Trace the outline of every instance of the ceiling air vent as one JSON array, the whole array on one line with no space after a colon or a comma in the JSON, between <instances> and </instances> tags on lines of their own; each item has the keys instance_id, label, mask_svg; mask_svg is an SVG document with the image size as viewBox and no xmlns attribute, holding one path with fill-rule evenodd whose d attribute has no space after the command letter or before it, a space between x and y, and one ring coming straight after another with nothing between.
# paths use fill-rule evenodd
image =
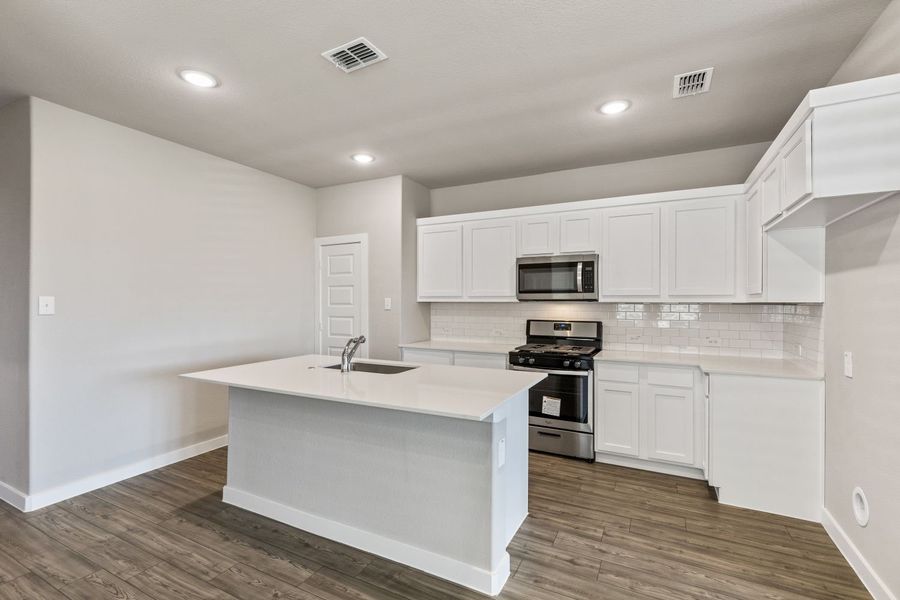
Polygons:
<instances>
[{"instance_id":1,"label":"ceiling air vent","mask_svg":"<svg viewBox=\"0 0 900 600\"><path fill-rule=\"evenodd\" d=\"M387 59L387 56L364 37L360 37L352 41L325 52L321 55L344 72L348 73L368 66Z\"/></svg>"},{"instance_id":2,"label":"ceiling air vent","mask_svg":"<svg viewBox=\"0 0 900 600\"><path fill-rule=\"evenodd\" d=\"M674 76L673 98L678 98L696 95L702 93L708 92L710 87L713 70L712 66L711 68L689 72Z\"/></svg>"}]
</instances>

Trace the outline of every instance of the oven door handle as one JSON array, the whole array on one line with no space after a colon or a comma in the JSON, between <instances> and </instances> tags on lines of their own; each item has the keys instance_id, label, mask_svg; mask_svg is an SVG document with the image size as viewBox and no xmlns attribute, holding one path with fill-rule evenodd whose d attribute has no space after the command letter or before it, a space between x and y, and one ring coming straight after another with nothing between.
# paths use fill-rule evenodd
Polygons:
<instances>
[{"instance_id":1,"label":"oven door handle","mask_svg":"<svg viewBox=\"0 0 900 600\"><path fill-rule=\"evenodd\" d=\"M588 377L593 371L580 371L558 370L551 370L539 368L525 367L514 365L509 365L510 370L524 371L545 373L549 375L570 376Z\"/></svg>"}]
</instances>

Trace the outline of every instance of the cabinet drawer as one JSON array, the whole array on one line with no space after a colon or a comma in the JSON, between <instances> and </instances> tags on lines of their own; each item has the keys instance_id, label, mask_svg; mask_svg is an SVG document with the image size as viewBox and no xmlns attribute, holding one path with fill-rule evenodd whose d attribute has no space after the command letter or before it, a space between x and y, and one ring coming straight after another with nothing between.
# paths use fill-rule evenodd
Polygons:
<instances>
[{"instance_id":1,"label":"cabinet drawer","mask_svg":"<svg viewBox=\"0 0 900 600\"><path fill-rule=\"evenodd\" d=\"M639 383L639 366L630 364L613 362L603 363L605 362L595 362L595 371L597 379L601 381L611 381L629 383Z\"/></svg>"},{"instance_id":2,"label":"cabinet drawer","mask_svg":"<svg viewBox=\"0 0 900 600\"><path fill-rule=\"evenodd\" d=\"M402 360L406 362L424 364L434 364L453 365L453 353L449 351L404 348L402 351Z\"/></svg>"},{"instance_id":3,"label":"cabinet drawer","mask_svg":"<svg viewBox=\"0 0 900 600\"><path fill-rule=\"evenodd\" d=\"M694 386L694 368L689 368L647 367L647 384L654 385L690 388Z\"/></svg>"},{"instance_id":4,"label":"cabinet drawer","mask_svg":"<svg viewBox=\"0 0 900 600\"><path fill-rule=\"evenodd\" d=\"M454 352L454 360L453 364L457 366L463 366L498 369L502 370L507 368L508 359L507 355L483 353L459 352Z\"/></svg>"}]
</instances>

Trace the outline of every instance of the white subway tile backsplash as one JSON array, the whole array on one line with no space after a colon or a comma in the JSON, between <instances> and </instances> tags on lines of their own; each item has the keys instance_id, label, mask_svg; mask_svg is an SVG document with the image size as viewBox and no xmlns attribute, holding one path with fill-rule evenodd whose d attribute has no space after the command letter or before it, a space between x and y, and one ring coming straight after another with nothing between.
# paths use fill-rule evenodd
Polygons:
<instances>
[{"instance_id":1,"label":"white subway tile backsplash","mask_svg":"<svg viewBox=\"0 0 900 600\"><path fill-rule=\"evenodd\" d=\"M604 324L604 347L608 349L774 358L801 359L819 367L823 352L822 305L744 304L558 303L532 302L495 304L433 303L431 307L431 338L438 339L508 343L512 346L524 343L526 319L541 319L601 320Z\"/></svg>"}]
</instances>

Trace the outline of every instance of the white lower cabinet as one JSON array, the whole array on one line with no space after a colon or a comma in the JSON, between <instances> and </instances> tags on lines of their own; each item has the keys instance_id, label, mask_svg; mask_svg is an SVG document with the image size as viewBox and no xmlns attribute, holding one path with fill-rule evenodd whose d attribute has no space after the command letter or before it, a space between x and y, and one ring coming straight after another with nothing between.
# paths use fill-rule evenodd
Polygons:
<instances>
[{"instance_id":1,"label":"white lower cabinet","mask_svg":"<svg viewBox=\"0 0 900 600\"><path fill-rule=\"evenodd\" d=\"M647 385L647 400L648 407L646 411L647 421L647 458L689 465L694 465L694 395L691 389L677 388Z\"/></svg>"},{"instance_id":2,"label":"white lower cabinet","mask_svg":"<svg viewBox=\"0 0 900 600\"><path fill-rule=\"evenodd\" d=\"M405 362L424 364L436 364L498 369L507 369L508 358L507 354L481 352L419 348L409 348L403 347L401 351L401 360Z\"/></svg>"},{"instance_id":3,"label":"white lower cabinet","mask_svg":"<svg viewBox=\"0 0 900 600\"><path fill-rule=\"evenodd\" d=\"M717 374L709 376L710 388L709 484L716 488L721 503L815 521L821 520L824 497L824 445L825 425L824 382L819 380L790 379Z\"/></svg>"},{"instance_id":4,"label":"white lower cabinet","mask_svg":"<svg viewBox=\"0 0 900 600\"><path fill-rule=\"evenodd\" d=\"M599 381L595 386L595 395L597 407L595 414L595 443L597 451L637 457L640 452L640 401L639 384Z\"/></svg>"},{"instance_id":5,"label":"white lower cabinet","mask_svg":"<svg viewBox=\"0 0 900 600\"><path fill-rule=\"evenodd\" d=\"M704 457L706 440L705 414L705 396L699 390L698 370L692 367L666 367L621 363L602 363L597 366L595 425L595 448L599 455L608 454L630 457L651 463L662 463L698 469L705 467Z\"/></svg>"}]
</instances>

